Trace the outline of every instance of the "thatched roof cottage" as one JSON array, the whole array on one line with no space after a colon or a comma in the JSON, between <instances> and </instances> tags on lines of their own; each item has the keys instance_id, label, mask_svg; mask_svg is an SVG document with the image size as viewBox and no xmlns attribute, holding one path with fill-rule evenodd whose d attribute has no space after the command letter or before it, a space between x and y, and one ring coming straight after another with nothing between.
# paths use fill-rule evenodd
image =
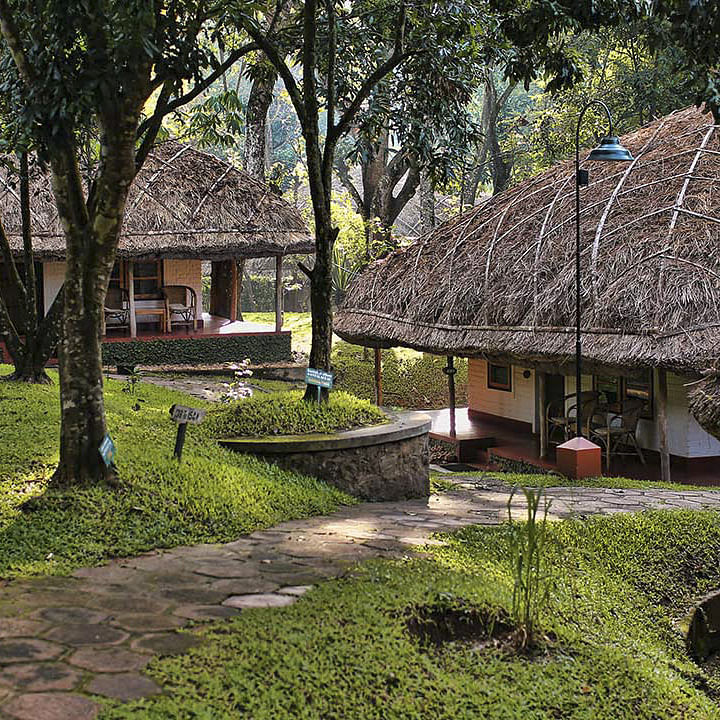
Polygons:
<instances>
[{"instance_id":1,"label":"thatched roof cottage","mask_svg":"<svg viewBox=\"0 0 720 720\"><path fill-rule=\"evenodd\" d=\"M677 464L720 466L720 442L703 431L688 410L688 386L719 359L720 353L720 132L710 116L692 108L676 112L622 138L635 157L629 164L595 163L590 167L590 185L582 190L583 340L583 391L594 389L617 404L630 397L644 397L647 406L636 431L641 448L670 453ZM336 320L336 333L349 341L375 347L405 346L432 353L470 357L470 412L478 417L511 419L527 432L542 435L547 403L574 393L574 165L566 161L492 198L437 228L433 233L371 265L354 283Z\"/></svg>"},{"instance_id":2,"label":"thatched roof cottage","mask_svg":"<svg viewBox=\"0 0 720 720\"><path fill-rule=\"evenodd\" d=\"M148 157L130 191L110 292L127 305L126 322L116 323L117 315L108 314L106 360L152 364L215 362L253 357L258 360L290 357L290 334L282 330L282 265L285 255L314 253L314 243L299 212L261 182L215 156L172 140L157 146ZM47 311L63 283L65 269L63 236L48 175L35 165L31 179L31 205L34 252L42 285L41 304ZM260 326L237 321L238 260L260 257L276 257L278 288L275 326ZM23 253L17 177L0 168L0 206L5 230L18 256ZM184 303L190 308L194 296L192 325L179 316L167 318L163 288L185 287ZM211 303L207 313L202 312L202 263L212 261ZM11 312L20 313L22 308L10 298ZM0 263L0 284L4 281Z\"/></svg>"}]
</instances>

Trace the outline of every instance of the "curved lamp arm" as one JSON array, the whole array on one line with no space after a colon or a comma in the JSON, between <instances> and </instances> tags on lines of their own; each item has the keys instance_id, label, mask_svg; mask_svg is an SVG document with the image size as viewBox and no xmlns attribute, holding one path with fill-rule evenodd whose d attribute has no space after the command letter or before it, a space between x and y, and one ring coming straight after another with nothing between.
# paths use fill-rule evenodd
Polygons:
<instances>
[{"instance_id":1,"label":"curved lamp arm","mask_svg":"<svg viewBox=\"0 0 720 720\"><path fill-rule=\"evenodd\" d=\"M601 100L594 99L590 101L582 108L578 117L576 128L576 183L578 179L577 176L580 166L580 132L582 121L587 110L593 106L600 107L604 110L608 120L609 130L608 135L613 136L613 125L611 113L607 105Z\"/></svg>"}]
</instances>

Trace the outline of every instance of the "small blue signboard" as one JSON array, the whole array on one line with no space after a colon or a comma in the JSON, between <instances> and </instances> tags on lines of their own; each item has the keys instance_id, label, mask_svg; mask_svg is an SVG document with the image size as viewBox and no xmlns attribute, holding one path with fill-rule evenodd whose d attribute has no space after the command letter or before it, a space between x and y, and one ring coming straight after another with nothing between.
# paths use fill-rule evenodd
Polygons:
<instances>
[{"instance_id":1,"label":"small blue signboard","mask_svg":"<svg viewBox=\"0 0 720 720\"><path fill-rule=\"evenodd\" d=\"M313 368L307 368L306 372L305 381L306 384L329 389L333 388L333 381L334 377L333 373Z\"/></svg>"},{"instance_id":2,"label":"small blue signboard","mask_svg":"<svg viewBox=\"0 0 720 720\"><path fill-rule=\"evenodd\" d=\"M109 434L106 434L99 448L100 454L107 467L111 467L114 463L116 456L116 448L112 439Z\"/></svg>"}]
</instances>

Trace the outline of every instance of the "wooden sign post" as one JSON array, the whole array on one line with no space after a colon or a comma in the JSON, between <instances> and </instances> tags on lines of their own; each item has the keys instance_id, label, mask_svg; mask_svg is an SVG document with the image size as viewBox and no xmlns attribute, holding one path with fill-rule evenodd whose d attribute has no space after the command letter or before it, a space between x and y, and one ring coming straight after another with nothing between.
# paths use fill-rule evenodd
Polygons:
<instances>
[{"instance_id":1,"label":"wooden sign post","mask_svg":"<svg viewBox=\"0 0 720 720\"><path fill-rule=\"evenodd\" d=\"M203 420L206 412L205 410L179 405L173 405L170 409L170 413L172 420L178 424L178 427L174 451L174 456L180 461L185 440L188 424L200 424Z\"/></svg>"},{"instance_id":2,"label":"wooden sign post","mask_svg":"<svg viewBox=\"0 0 720 720\"><path fill-rule=\"evenodd\" d=\"M305 381L306 385L312 385L317 387L318 398L318 402L320 402L321 396L321 388L332 389L334 377L333 373L313 368L307 368L306 372Z\"/></svg>"}]
</instances>

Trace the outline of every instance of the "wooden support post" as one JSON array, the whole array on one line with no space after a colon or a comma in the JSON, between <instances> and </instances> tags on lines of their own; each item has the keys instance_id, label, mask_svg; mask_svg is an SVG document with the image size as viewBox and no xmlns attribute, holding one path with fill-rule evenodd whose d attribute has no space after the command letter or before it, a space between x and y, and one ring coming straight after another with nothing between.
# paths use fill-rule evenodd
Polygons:
<instances>
[{"instance_id":1,"label":"wooden support post","mask_svg":"<svg viewBox=\"0 0 720 720\"><path fill-rule=\"evenodd\" d=\"M238 291L237 270L237 264L235 260L225 260L221 261L212 261L211 280L210 314L226 318L232 321L237 320L237 295Z\"/></svg>"},{"instance_id":2,"label":"wooden support post","mask_svg":"<svg viewBox=\"0 0 720 720\"><path fill-rule=\"evenodd\" d=\"M137 337L137 329L135 300L134 289L134 262L129 259L127 272L128 280L128 285L130 324L130 334L133 338Z\"/></svg>"},{"instance_id":3,"label":"wooden support post","mask_svg":"<svg viewBox=\"0 0 720 720\"><path fill-rule=\"evenodd\" d=\"M229 311L229 319L233 322L237 320L238 292L238 273L237 262L233 260L228 261L229 266L228 268L230 276Z\"/></svg>"},{"instance_id":4,"label":"wooden support post","mask_svg":"<svg viewBox=\"0 0 720 720\"><path fill-rule=\"evenodd\" d=\"M537 372L537 393L540 449L540 458L546 458L548 453L548 446L547 427L545 414L546 400L546 372Z\"/></svg>"},{"instance_id":5,"label":"wooden support post","mask_svg":"<svg viewBox=\"0 0 720 720\"><path fill-rule=\"evenodd\" d=\"M375 373L375 400L377 406L382 406L383 402L382 377L382 365L381 352L380 348L375 348L374 351Z\"/></svg>"},{"instance_id":6,"label":"wooden support post","mask_svg":"<svg viewBox=\"0 0 720 720\"><path fill-rule=\"evenodd\" d=\"M663 369L658 369L658 413L659 435L659 445L661 464L661 480L664 482L670 482L671 478L670 463L670 457L668 445L667 428L667 372Z\"/></svg>"},{"instance_id":7,"label":"wooden support post","mask_svg":"<svg viewBox=\"0 0 720 720\"><path fill-rule=\"evenodd\" d=\"M450 437L456 437L456 401L455 378L456 370L454 366L454 356L447 356L447 365L444 371L448 377L449 406Z\"/></svg>"},{"instance_id":8,"label":"wooden support post","mask_svg":"<svg viewBox=\"0 0 720 720\"><path fill-rule=\"evenodd\" d=\"M277 333L281 332L283 324L284 307L283 306L283 256L279 254L276 258L275 296L275 332Z\"/></svg>"}]
</instances>

